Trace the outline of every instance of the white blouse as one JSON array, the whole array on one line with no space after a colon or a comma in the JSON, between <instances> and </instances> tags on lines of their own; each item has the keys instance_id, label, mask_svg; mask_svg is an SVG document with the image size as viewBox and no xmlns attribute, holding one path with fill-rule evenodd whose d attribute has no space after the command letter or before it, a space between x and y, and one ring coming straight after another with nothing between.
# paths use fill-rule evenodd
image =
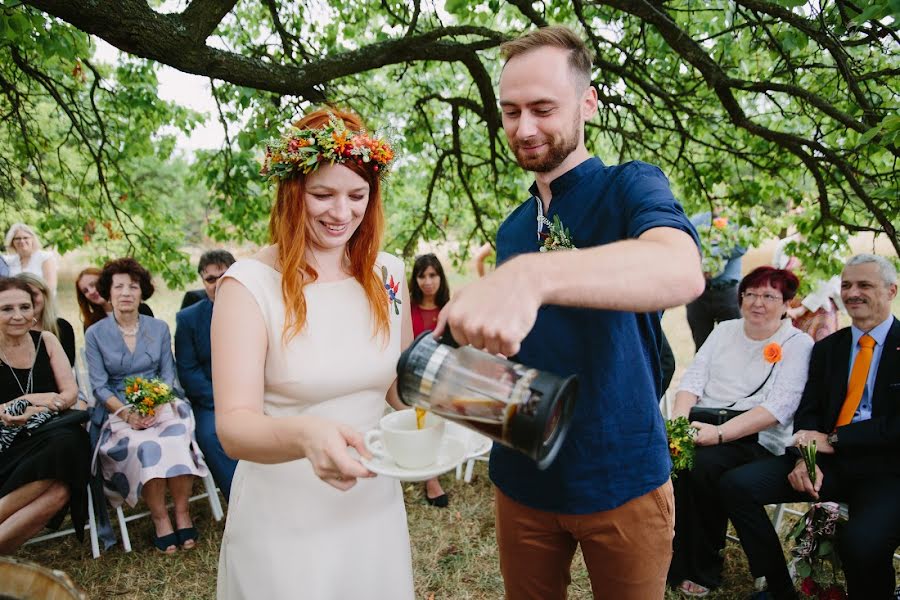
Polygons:
<instances>
[{"instance_id":1,"label":"white blouse","mask_svg":"<svg viewBox=\"0 0 900 600\"><path fill-rule=\"evenodd\" d=\"M810 354L814 343L811 337L794 327L788 319L784 320L774 335L764 340L752 340L744 333L744 318L719 323L700 349L680 382L679 389L698 396L697 406L746 410L762 405L779 423L759 433L759 443L775 455L782 455L792 436L793 416L798 406L807 378ZM773 364L766 361L763 352L764 348L775 341L782 348L782 359Z\"/></svg>"},{"instance_id":2,"label":"white blouse","mask_svg":"<svg viewBox=\"0 0 900 600\"><path fill-rule=\"evenodd\" d=\"M13 276L23 272L31 273L39 277L44 278L43 269L43 264L48 260L53 259L53 254L48 251L40 250L33 253L30 258L27 265L23 268L21 264L21 260L18 254L14 253L5 257L7 263L10 271L10 275Z\"/></svg>"}]
</instances>

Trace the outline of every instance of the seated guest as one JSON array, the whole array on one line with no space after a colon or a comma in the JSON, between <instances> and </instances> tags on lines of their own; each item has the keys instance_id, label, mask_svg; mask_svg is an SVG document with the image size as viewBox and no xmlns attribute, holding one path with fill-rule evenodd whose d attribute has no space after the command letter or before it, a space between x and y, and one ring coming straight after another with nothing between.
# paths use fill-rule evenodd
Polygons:
<instances>
[{"instance_id":1,"label":"seated guest","mask_svg":"<svg viewBox=\"0 0 900 600\"><path fill-rule=\"evenodd\" d=\"M178 312L176 316L175 352L179 379L192 406L197 428L197 440L217 484L227 499L230 494L231 483L237 461L226 455L216 435L213 390L211 376L211 360L210 329L217 282L235 260L229 252L222 250L213 250L205 253L200 258L198 270L205 289L205 299Z\"/></svg>"},{"instance_id":2,"label":"seated guest","mask_svg":"<svg viewBox=\"0 0 900 600\"><path fill-rule=\"evenodd\" d=\"M101 270L95 267L88 267L81 271L76 278L75 283L77 300L81 314L83 325L85 331L92 325L102 319L106 318L112 311L112 307L108 300L102 297L97 289L97 284ZM155 316L148 305L142 302L137 309L139 313L151 317Z\"/></svg>"},{"instance_id":3,"label":"seated guest","mask_svg":"<svg viewBox=\"0 0 900 600\"><path fill-rule=\"evenodd\" d=\"M111 318L103 319L89 328L85 335L86 353L90 380L96 402L92 417L92 443L99 445L98 457L107 496L114 507L126 502L133 507L141 496L148 505L155 528L153 543L161 552L174 553L179 545L187 550L195 546L198 535L192 523L188 503L195 477L207 475L207 468L194 444L194 422L190 407L185 401L176 398L170 405L159 408L155 416L143 416L125 404L124 380L131 375L160 380L174 389L175 367L169 330L166 322L139 314L137 309L142 299L151 297L154 289L149 272L131 257L111 261L104 266L97 284L100 295L110 300L113 310ZM171 523L166 505L166 489L171 493L174 504L175 526Z\"/></svg>"},{"instance_id":4,"label":"seated guest","mask_svg":"<svg viewBox=\"0 0 900 600\"><path fill-rule=\"evenodd\" d=\"M891 557L900 543L900 463L897 459L900 446L900 321L891 314L891 304L897 293L897 272L887 259L864 253L848 260L841 276L841 297L853 324L818 342L812 352L807 383L794 420L795 445L816 442L817 454L814 485L796 447L790 448L786 455L735 469L722 479L719 487L730 518L737 531L754 577L766 577L769 597L779 600L797 598L783 555L780 541L765 511L765 504L810 501L836 501L848 503L850 519L839 532L837 546L851 599L883 600L894 599L895 573Z\"/></svg>"},{"instance_id":5,"label":"seated guest","mask_svg":"<svg viewBox=\"0 0 900 600\"><path fill-rule=\"evenodd\" d=\"M182 310L207 298L207 293L205 289L197 289L195 290L189 290L184 294L181 305L180 310Z\"/></svg>"},{"instance_id":6,"label":"seated guest","mask_svg":"<svg viewBox=\"0 0 900 600\"><path fill-rule=\"evenodd\" d=\"M54 422L55 415L72 407L76 403L77 387L65 354L57 338L49 332L30 331L34 320L34 297L28 285L14 278L0 278L0 555L11 553L46 526L57 527L69 509L77 536L82 540L87 511L87 484L89 471L90 449L86 430L76 421Z\"/></svg>"},{"instance_id":7,"label":"seated guest","mask_svg":"<svg viewBox=\"0 0 900 600\"><path fill-rule=\"evenodd\" d=\"M31 330L36 331L48 331L58 338L68 358L71 367L75 365L75 335L71 324L66 320L57 316L55 300L47 285L41 278L30 273L21 273L14 276L28 285L34 299L34 317L36 321Z\"/></svg>"},{"instance_id":8,"label":"seated guest","mask_svg":"<svg viewBox=\"0 0 900 600\"><path fill-rule=\"evenodd\" d=\"M718 493L718 480L731 469L758 460L782 454L791 437L791 423L806 381L809 355L814 342L809 336L793 327L785 312L798 287L798 280L791 272L764 266L749 273L739 284L741 318L722 322L713 329L682 378L674 403L673 417L687 416L698 431L695 437L696 452L693 470L680 472L674 482L676 519L673 557L667 580L687 595L702 596L720 585L727 517ZM732 418L719 425L703 422L702 408L730 409Z\"/></svg>"},{"instance_id":9,"label":"seated guest","mask_svg":"<svg viewBox=\"0 0 900 600\"><path fill-rule=\"evenodd\" d=\"M53 252L42 250L40 241L35 231L27 225L22 223L16 223L9 228L5 241L6 247L10 254L5 259L11 276L24 272L31 273L40 277L47 283L52 295L56 294L57 280L57 265L56 258Z\"/></svg>"}]
</instances>

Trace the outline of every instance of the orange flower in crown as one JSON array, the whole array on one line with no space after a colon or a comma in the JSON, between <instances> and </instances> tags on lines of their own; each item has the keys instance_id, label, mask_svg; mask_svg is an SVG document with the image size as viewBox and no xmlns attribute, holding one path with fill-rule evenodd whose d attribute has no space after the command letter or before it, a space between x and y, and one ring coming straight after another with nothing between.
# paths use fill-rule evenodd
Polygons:
<instances>
[{"instance_id":1,"label":"orange flower in crown","mask_svg":"<svg viewBox=\"0 0 900 600\"><path fill-rule=\"evenodd\" d=\"M782 361L782 347L776 342L772 342L764 347L763 352L763 356L766 362L773 364Z\"/></svg>"},{"instance_id":2,"label":"orange flower in crown","mask_svg":"<svg viewBox=\"0 0 900 600\"><path fill-rule=\"evenodd\" d=\"M713 227L720 230L725 229L728 225L728 217L715 217L712 222Z\"/></svg>"},{"instance_id":3,"label":"orange flower in crown","mask_svg":"<svg viewBox=\"0 0 900 600\"><path fill-rule=\"evenodd\" d=\"M362 166L367 166L380 176L385 176L395 156L393 149L388 141L362 131L354 131L347 128L343 121L331 115L327 126L314 129L300 129L292 126L278 139L268 142L263 167L259 173L270 180L286 180L298 174L307 174L316 170L321 163L339 164L353 161Z\"/></svg>"}]
</instances>

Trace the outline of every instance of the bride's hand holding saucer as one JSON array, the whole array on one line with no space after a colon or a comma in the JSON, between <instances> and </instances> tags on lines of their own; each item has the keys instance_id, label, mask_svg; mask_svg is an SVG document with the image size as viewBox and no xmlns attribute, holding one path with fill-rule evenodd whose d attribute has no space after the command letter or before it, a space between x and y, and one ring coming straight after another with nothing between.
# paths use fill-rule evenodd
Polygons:
<instances>
[{"instance_id":1,"label":"bride's hand holding saucer","mask_svg":"<svg viewBox=\"0 0 900 600\"><path fill-rule=\"evenodd\" d=\"M363 457L369 459L371 455L365 446L363 436L350 426L315 417L307 417L301 439L304 455L310 462L316 475L323 481L344 492L355 485L357 478L373 477L376 476L348 453L348 447L352 447Z\"/></svg>"}]
</instances>

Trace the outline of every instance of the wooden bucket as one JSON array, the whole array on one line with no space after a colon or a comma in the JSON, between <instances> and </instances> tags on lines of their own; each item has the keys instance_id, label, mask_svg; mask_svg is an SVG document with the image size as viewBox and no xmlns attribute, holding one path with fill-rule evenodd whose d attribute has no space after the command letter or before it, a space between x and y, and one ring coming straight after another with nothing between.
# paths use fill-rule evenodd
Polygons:
<instances>
[{"instance_id":1,"label":"wooden bucket","mask_svg":"<svg viewBox=\"0 0 900 600\"><path fill-rule=\"evenodd\" d=\"M62 571L48 569L32 562L21 560L6 556L0 556L0 600L87 600L87 595Z\"/></svg>"}]
</instances>

